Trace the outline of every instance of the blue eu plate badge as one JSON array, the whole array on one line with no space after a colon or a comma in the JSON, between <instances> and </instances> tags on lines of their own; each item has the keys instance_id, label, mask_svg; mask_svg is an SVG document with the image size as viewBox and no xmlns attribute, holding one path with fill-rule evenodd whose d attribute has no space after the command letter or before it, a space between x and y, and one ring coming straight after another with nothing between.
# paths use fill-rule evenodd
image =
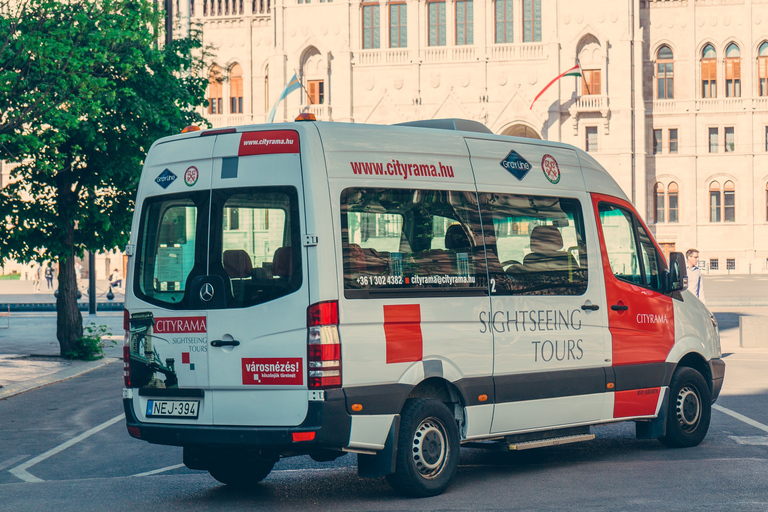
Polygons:
<instances>
[{"instance_id":1,"label":"blue eu plate badge","mask_svg":"<svg viewBox=\"0 0 768 512\"><path fill-rule=\"evenodd\" d=\"M522 180L532 168L531 164L515 151L511 150L508 154L499 164L503 167L519 180Z\"/></svg>"},{"instance_id":2,"label":"blue eu plate badge","mask_svg":"<svg viewBox=\"0 0 768 512\"><path fill-rule=\"evenodd\" d=\"M177 179L177 176L168 169L166 168L155 180L164 190L172 183Z\"/></svg>"}]
</instances>

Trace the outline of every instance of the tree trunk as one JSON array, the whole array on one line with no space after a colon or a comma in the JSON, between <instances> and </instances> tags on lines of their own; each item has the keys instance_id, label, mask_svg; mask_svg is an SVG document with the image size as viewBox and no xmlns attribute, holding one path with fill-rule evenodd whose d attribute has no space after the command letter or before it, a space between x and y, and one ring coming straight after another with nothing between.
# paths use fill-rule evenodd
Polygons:
<instances>
[{"instance_id":1,"label":"tree trunk","mask_svg":"<svg viewBox=\"0 0 768 512\"><path fill-rule=\"evenodd\" d=\"M59 215L64 234L65 255L60 259L58 280L59 284L57 302L57 338L59 342L61 356L66 357L67 353L75 351L79 344L77 340L83 335L83 319L77 303L78 284L75 269L74 234L74 221L69 214L76 205L76 194L73 193L70 185L60 183L58 189Z\"/></svg>"}]
</instances>

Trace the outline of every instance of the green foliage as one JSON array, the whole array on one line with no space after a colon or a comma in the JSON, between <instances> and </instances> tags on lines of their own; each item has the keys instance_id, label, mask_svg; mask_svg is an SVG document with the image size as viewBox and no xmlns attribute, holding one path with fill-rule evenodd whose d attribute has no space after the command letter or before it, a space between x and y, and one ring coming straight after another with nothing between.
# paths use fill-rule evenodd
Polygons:
<instances>
[{"instance_id":1,"label":"green foliage","mask_svg":"<svg viewBox=\"0 0 768 512\"><path fill-rule=\"evenodd\" d=\"M104 349L110 345L117 345L118 341L104 338L112 335L106 325L87 324L83 329L83 335L77 339L76 346L71 350L67 351L64 355L65 358L89 361L100 359L104 357Z\"/></svg>"}]
</instances>

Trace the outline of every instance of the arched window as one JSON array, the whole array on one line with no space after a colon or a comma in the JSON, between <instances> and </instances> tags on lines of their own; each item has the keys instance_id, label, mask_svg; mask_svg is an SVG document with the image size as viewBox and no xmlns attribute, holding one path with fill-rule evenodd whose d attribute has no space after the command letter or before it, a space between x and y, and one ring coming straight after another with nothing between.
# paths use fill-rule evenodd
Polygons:
<instances>
[{"instance_id":1,"label":"arched window","mask_svg":"<svg viewBox=\"0 0 768 512\"><path fill-rule=\"evenodd\" d=\"M243 113L243 84L242 67L238 64L234 64L230 70L230 112L234 114L239 114Z\"/></svg>"},{"instance_id":2,"label":"arched window","mask_svg":"<svg viewBox=\"0 0 768 512\"><path fill-rule=\"evenodd\" d=\"M655 223L661 223L665 222L665 195L664 186L661 182L655 184L654 191L655 215Z\"/></svg>"},{"instance_id":3,"label":"arched window","mask_svg":"<svg viewBox=\"0 0 768 512\"><path fill-rule=\"evenodd\" d=\"M711 44L707 44L702 51L701 66L702 96L704 98L714 98L718 95L716 94L717 60L717 56L714 48Z\"/></svg>"},{"instance_id":4,"label":"arched window","mask_svg":"<svg viewBox=\"0 0 768 512\"><path fill-rule=\"evenodd\" d=\"M726 70L726 97L741 97L740 80L740 49L734 42L727 47L726 52L725 66Z\"/></svg>"},{"instance_id":5,"label":"arched window","mask_svg":"<svg viewBox=\"0 0 768 512\"><path fill-rule=\"evenodd\" d=\"M759 46L758 59L758 70L759 92L759 96L768 96L768 42L764 42Z\"/></svg>"},{"instance_id":6,"label":"arched window","mask_svg":"<svg viewBox=\"0 0 768 512\"><path fill-rule=\"evenodd\" d=\"M214 66L210 68L209 77L209 92L208 99L209 101L208 114L223 114L223 97L222 74L222 69L218 66Z\"/></svg>"},{"instance_id":7,"label":"arched window","mask_svg":"<svg viewBox=\"0 0 768 512\"><path fill-rule=\"evenodd\" d=\"M713 181L709 186L710 206L710 222L721 222L721 202L720 193L721 195L720 185L717 181Z\"/></svg>"},{"instance_id":8,"label":"arched window","mask_svg":"<svg viewBox=\"0 0 768 512\"><path fill-rule=\"evenodd\" d=\"M678 186L675 182L671 182L668 186L667 190L668 192L668 222L673 223L679 222L679 213L678 190Z\"/></svg>"},{"instance_id":9,"label":"arched window","mask_svg":"<svg viewBox=\"0 0 768 512\"><path fill-rule=\"evenodd\" d=\"M673 99L673 52L668 46L664 45L657 51L657 99Z\"/></svg>"},{"instance_id":10,"label":"arched window","mask_svg":"<svg viewBox=\"0 0 768 512\"><path fill-rule=\"evenodd\" d=\"M723 195L724 213L723 218L724 222L735 222L735 184L731 181L726 181L723 188L724 190Z\"/></svg>"}]
</instances>

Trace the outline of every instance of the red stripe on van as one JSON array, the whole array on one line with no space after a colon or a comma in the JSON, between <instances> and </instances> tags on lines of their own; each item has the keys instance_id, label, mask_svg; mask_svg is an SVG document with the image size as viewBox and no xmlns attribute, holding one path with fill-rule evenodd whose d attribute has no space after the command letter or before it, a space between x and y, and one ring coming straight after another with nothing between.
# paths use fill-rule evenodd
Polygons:
<instances>
[{"instance_id":1,"label":"red stripe on van","mask_svg":"<svg viewBox=\"0 0 768 512\"><path fill-rule=\"evenodd\" d=\"M614 403L614 418L654 415L660 394L660 388L649 388L644 389L621 391L615 392Z\"/></svg>"},{"instance_id":2,"label":"red stripe on van","mask_svg":"<svg viewBox=\"0 0 768 512\"><path fill-rule=\"evenodd\" d=\"M238 156L292 153L299 153L299 136L297 132L288 130L276 130L272 131L246 132L241 134Z\"/></svg>"},{"instance_id":3,"label":"red stripe on van","mask_svg":"<svg viewBox=\"0 0 768 512\"><path fill-rule=\"evenodd\" d=\"M422 360L423 348L423 339L420 324L421 320L419 304L412 305L397 305L383 306L384 314L384 327L386 342L386 363L413 362Z\"/></svg>"}]
</instances>

